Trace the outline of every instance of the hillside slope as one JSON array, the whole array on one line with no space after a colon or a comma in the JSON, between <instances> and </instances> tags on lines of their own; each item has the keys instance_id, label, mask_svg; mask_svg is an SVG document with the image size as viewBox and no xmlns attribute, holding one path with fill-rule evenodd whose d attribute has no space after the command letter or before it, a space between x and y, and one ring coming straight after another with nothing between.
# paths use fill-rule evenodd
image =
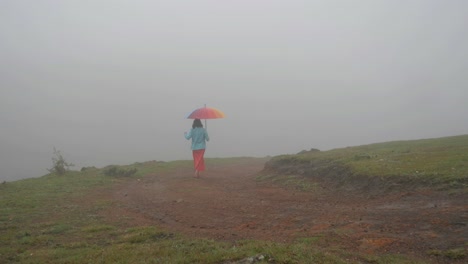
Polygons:
<instances>
[{"instance_id":1,"label":"hillside slope","mask_svg":"<svg viewBox=\"0 0 468 264\"><path fill-rule=\"evenodd\" d=\"M338 186L344 186L371 190L379 189L430 187L438 189L449 189L466 190L468 183L468 135L450 137L407 141L400 141L381 143L323 151L314 150L301 152L295 155L283 155L272 158L265 166L265 172L285 175L295 175L312 178L326 180Z\"/></svg>"}]
</instances>

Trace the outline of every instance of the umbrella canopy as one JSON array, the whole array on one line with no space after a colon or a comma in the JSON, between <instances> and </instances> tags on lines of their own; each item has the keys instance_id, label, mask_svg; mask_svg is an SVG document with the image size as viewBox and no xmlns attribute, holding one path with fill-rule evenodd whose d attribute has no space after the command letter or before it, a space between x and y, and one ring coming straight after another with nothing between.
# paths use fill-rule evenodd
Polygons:
<instances>
[{"instance_id":1,"label":"umbrella canopy","mask_svg":"<svg viewBox=\"0 0 468 264\"><path fill-rule=\"evenodd\" d=\"M196 109L189 114L186 118L191 119L211 119L224 118L225 116L223 112L215 108L204 106L206 107Z\"/></svg>"}]
</instances>

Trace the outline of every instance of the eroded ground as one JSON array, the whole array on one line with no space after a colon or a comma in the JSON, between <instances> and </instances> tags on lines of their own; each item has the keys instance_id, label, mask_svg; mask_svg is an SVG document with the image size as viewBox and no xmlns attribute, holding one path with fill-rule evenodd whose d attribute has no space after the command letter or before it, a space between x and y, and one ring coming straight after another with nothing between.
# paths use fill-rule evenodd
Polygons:
<instances>
[{"instance_id":1,"label":"eroded ground","mask_svg":"<svg viewBox=\"0 0 468 264\"><path fill-rule=\"evenodd\" d=\"M107 218L117 221L125 221L130 225L155 225L189 236L231 241L246 239L256 239L286 242L307 237L316 237L319 246L339 245L343 249L375 254L386 253L398 253L421 256L440 262L441 258L435 259L426 254L432 250L443 250L466 247L468 240L468 197L461 195L453 195L431 191L398 192L369 196L361 193L331 190L325 186L307 192L285 187L266 181L258 181L256 175L264 166L263 160L247 159L240 163L228 165L208 166L208 170L201 179L192 178L191 169L179 169L171 173L155 174L117 187L99 195L111 195L116 204L111 210L103 212Z\"/></svg>"}]
</instances>

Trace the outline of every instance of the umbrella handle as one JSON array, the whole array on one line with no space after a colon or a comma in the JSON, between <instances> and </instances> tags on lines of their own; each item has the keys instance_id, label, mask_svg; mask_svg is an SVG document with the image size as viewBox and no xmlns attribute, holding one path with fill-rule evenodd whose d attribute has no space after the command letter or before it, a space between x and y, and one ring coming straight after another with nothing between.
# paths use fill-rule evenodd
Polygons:
<instances>
[{"instance_id":1,"label":"umbrella handle","mask_svg":"<svg viewBox=\"0 0 468 264\"><path fill-rule=\"evenodd\" d=\"M205 118L205 129L207 129L207 120ZM205 109L206 107L206 102L204 105Z\"/></svg>"}]
</instances>

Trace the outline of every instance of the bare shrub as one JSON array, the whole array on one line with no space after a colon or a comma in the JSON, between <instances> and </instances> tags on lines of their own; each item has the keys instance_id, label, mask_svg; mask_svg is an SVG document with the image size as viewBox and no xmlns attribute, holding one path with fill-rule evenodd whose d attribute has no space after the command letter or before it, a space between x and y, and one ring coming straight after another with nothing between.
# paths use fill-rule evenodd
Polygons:
<instances>
[{"instance_id":1,"label":"bare shrub","mask_svg":"<svg viewBox=\"0 0 468 264\"><path fill-rule=\"evenodd\" d=\"M52 168L48 169L48 170L50 173L54 173L58 175L62 175L69 171L69 168L74 166L74 164L70 163L67 162L62 155L61 152L54 147L53 152L54 150L54 154L52 158L53 164Z\"/></svg>"}]
</instances>

